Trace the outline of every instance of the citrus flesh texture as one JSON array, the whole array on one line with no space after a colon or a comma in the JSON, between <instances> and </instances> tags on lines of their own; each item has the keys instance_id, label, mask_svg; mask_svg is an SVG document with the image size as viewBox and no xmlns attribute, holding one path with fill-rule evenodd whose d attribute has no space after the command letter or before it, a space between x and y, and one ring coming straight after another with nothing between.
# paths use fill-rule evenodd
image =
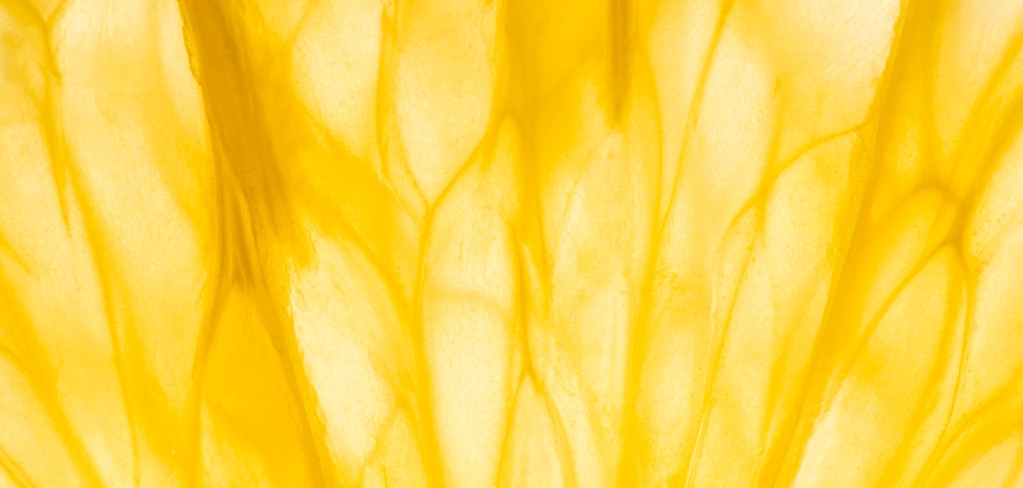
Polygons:
<instances>
[{"instance_id":1,"label":"citrus flesh texture","mask_svg":"<svg viewBox=\"0 0 1023 488\"><path fill-rule=\"evenodd\" d=\"M1023 2L1012 0L177 0L1 0L0 16L0 487L665 487L840 487L1023 486Z\"/></svg>"}]
</instances>

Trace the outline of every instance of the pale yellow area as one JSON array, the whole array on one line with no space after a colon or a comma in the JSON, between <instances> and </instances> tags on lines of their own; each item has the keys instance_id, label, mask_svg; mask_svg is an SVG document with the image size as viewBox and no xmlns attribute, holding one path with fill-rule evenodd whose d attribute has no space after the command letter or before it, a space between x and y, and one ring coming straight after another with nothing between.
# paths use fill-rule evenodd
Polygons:
<instances>
[{"instance_id":1,"label":"pale yellow area","mask_svg":"<svg viewBox=\"0 0 1023 488\"><path fill-rule=\"evenodd\" d=\"M0 488L213 487L1023 487L1023 0L0 0Z\"/></svg>"}]
</instances>

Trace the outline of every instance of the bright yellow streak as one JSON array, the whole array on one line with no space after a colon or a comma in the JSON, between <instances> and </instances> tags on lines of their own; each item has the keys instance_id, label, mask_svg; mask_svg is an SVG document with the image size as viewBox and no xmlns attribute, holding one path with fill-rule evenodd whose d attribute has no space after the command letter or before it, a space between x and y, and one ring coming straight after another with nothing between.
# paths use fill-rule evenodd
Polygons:
<instances>
[{"instance_id":1,"label":"bright yellow streak","mask_svg":"<svg viewBox=\"0 0 1023 488\"><path fill-rule=\"evenodd\" d=\"M0 0L0 487L736 487L1023 487L1023 0Z\"/></svg>"}]
</instances>

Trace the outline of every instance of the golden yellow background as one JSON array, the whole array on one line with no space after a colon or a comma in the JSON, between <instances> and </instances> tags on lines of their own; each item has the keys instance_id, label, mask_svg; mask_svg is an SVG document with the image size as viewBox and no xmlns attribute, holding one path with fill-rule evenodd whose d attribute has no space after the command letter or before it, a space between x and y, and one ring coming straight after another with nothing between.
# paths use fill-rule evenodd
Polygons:
<instances>
[{"instance_id":1,"label":"golden yellow background","mask_svg":"<svg viewBox=\"0 0 1023 488\"><path fill-rule=\"evenodd\" d=\"M1023 487L1023 0L0 0L0 487L802 487Z\"/></svg>"}]
</instances>

